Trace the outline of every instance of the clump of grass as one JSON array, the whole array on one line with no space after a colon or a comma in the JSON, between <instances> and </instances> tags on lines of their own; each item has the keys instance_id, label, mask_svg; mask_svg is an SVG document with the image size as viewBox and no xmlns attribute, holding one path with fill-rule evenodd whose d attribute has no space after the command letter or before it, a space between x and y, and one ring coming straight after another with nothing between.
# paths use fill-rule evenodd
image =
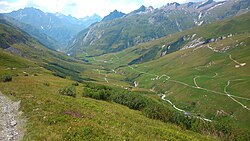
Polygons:
<instances>
[{"instance_id":1,"label":"clump of grass","mask_svg":"<svg viewBox=\"0 0 250 141\"><path fill-rule=\"evenodd\" d=\"M79 83L78 82L74 82L73 81L72 86L79 86Z\"/></svg>"},{"instance_id":2,"label":"clump of grass","mask_svg":"<svg viewBox=\"0 0 250 141\"><path fill-rule=\"evenodd\" d=\"M46 82L42 84L46 85L45 86L49 87L50 85L50 83Z\"/></svg>"},{"instance_id":3,"label":"clump of grass","mask_svg":"<svg viewBox=\"0 0 250 141\"><path fill-rule=\"evenodd\" d=\"M8 82L12 81L12 76L8 74L6 74L2 76L2 82Z\"/></svg>"},{"instance_id":4,"label":"clump of grass","mask_svg":"<svg viewBox=\"0 0 250 141\"><path fill-rule=\"evenodd\" d=\"M76 97L76 90L75 86L67 86L61 89L59 89L59 94L73 97Z\"/></svg>"}]
</instances>

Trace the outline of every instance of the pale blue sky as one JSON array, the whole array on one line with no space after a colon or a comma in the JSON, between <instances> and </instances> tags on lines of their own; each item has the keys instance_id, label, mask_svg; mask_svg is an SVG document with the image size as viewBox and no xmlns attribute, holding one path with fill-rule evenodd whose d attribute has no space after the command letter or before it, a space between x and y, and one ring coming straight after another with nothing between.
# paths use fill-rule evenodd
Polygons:
<instances>
[{"instance_id":1,"label":"pale blue sky","mask_svg":"<svg viewBox=\"0 0 250 141\"><path fill-rule=\"evenodd\" d=\"M67 15L71 14L73 16L78 18L88 16L90 16L96 13L97 14L103 17L104 16L108 14L112 11L116 9L125 13L131 12L133 10L137 9L142 5L148 6L152 6L156 8L168 3L175 2L184 3L188 1L202 1L200 0L0 0L0 13L5 13L20 9L26 7L34 7L42 10L42 11L54 13L57 12Z\"/></svg>"}]
</instances>

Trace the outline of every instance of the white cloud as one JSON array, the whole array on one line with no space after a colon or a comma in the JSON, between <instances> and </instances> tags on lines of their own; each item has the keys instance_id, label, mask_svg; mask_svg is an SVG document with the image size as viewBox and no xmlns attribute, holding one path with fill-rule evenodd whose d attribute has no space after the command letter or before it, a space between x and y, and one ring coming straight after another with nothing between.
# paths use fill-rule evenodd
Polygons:
<instances>
[{"instance_id":1,"label":"white cloud","mask_svg":"<svg viewBox=\"0 0 250 141\"><path fill-rule=\"evenodd\" d=\"M185 3L189 1L195 2L196 1L203 1L201 0L144 0L143 2L145 6L152 6L156 8L160 7L168 3L176 2L181 3L179 4Z\"/></svg>"},{"instance_id":2,"label":"white cloud","mask_svg":"<svg viewBox=\"0 0 250 141\"><path fill-rule=\"evenodd\" d=\"M124 0L120 1L110 0L101 0L97 2L92 0L74 0L74 6L72 6L68 5L64 10L66 11L70 9L71 9L69 12L74 16L78 17L82 17L88 15L92 15L95 13L96 13L101 16L105 16L111 12L116 9L123 12L127 13L135 9L139 8L140 5L134 2L129 2L129 3Z\"/></svg>"},{"instance_id":3,"label":"white cloud","mask_svg":"<svg viewBox=\"0 0 250 141\"><path fill-rule=\"evenodd\" d=\"M0 13L5 13L20 9L21 8L28 7L32 7L37 8L42 10L42 11L55 13L56 12L62 13L66 15L70 14L75 17L79 18L81 17L90 16L96 13L97 14L103 17L111 12L116 9L125 13L128 13L138 8L142 5L148 6L159 7L167 3L177 1L181 3L182 3L188 0L97 0L99 1L91 0L10 0L0 0Z\"/></svg>"},{"instance_id":4,"label":"white cloud","mask_svg":"<svg viewBox=\"0 0 250 141\"><path fill-rule=\"evenodd\" d=\"M28 2L28 0L19 0L16 2L9 2L4 0L0 0L0 13L5 13L10 12L14 10L16 10L22 8L26 6Z\"/></svg>"},{"instance_id":5,"label":"white cloud","mask_svg":"<svg viewBox=\"0 0 250 141\"><path fill-rule=\"evenodd\" d=\"M38 8L42 10L54 13L57 12L61 12L66 4L67 4L67 0L29 0L29 1L27 5L27 6L32 7Z\"/></svg>"},{"instance_id":6,"label":"white cloud","mask_svg":"<svg viewBox=\"0 0 250 141\"><path fill-rule=\"evenodd\" d=\"M17 0L13 2L14 1L11 2L7 0L0 0L0 13L6 13L26 7L32 7L40 9L46 12L53 12L51 13L59 12L67 15L70 14L78 18L88 16L86 15L90 16L96 13L97 14L103 17L111 12L116 9L123 12L127 13L135 9L139 8L141 4L140 5L137 1L119 0L100 0L96 1L92 0Z\"/></svg>"}]
</instances>

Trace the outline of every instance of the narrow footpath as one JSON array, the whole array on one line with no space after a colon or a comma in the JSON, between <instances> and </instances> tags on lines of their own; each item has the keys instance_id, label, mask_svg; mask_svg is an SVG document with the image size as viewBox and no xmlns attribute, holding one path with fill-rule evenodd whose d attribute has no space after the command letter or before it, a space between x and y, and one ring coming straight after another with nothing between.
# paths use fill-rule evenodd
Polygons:
<instances>
[{"instance_id":1,"label":"narrow footpath","mask_svg":"<svg viewBox=\"0 0 250 141\"><path fill-rule=\"evenodd\" d=\"M18 102L13 102L8 98L0 92L0 141L21 141L23 137L24 133L24 128L22 128L25 122L20 118L21 116L21 112L17 110L19 110L20 101Z\"/></svg>"}]
</instances>

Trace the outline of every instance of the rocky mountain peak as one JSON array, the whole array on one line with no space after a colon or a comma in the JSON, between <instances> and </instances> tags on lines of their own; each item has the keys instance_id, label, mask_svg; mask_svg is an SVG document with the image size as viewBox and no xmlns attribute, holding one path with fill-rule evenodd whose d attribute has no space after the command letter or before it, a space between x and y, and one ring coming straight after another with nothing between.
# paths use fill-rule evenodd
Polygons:
<instances>
[{"instance_id":1,"label":"rocky mountain peak","mask_svg":"<svg viewBox=\"0 0 250 141\"><path fill-rule=\"evenodd\" d=\"M118 11L119 10L115 10L108 15L103 18L102 21L107 21L122 17L126 14L123 13Z\"/></svg>"},{"instance_id":2,"label":"rocky mountain peak","mask_svg":"<svg viewBox=\"0 0 250 141\"><path fill-rule=\"evenodd\" d=\"M150 13L154 11L154 8L152 6L146 7L143 5L138 9L133 11L129 14L137 14L146 13Z\"/></svg>"}]
</instances>

